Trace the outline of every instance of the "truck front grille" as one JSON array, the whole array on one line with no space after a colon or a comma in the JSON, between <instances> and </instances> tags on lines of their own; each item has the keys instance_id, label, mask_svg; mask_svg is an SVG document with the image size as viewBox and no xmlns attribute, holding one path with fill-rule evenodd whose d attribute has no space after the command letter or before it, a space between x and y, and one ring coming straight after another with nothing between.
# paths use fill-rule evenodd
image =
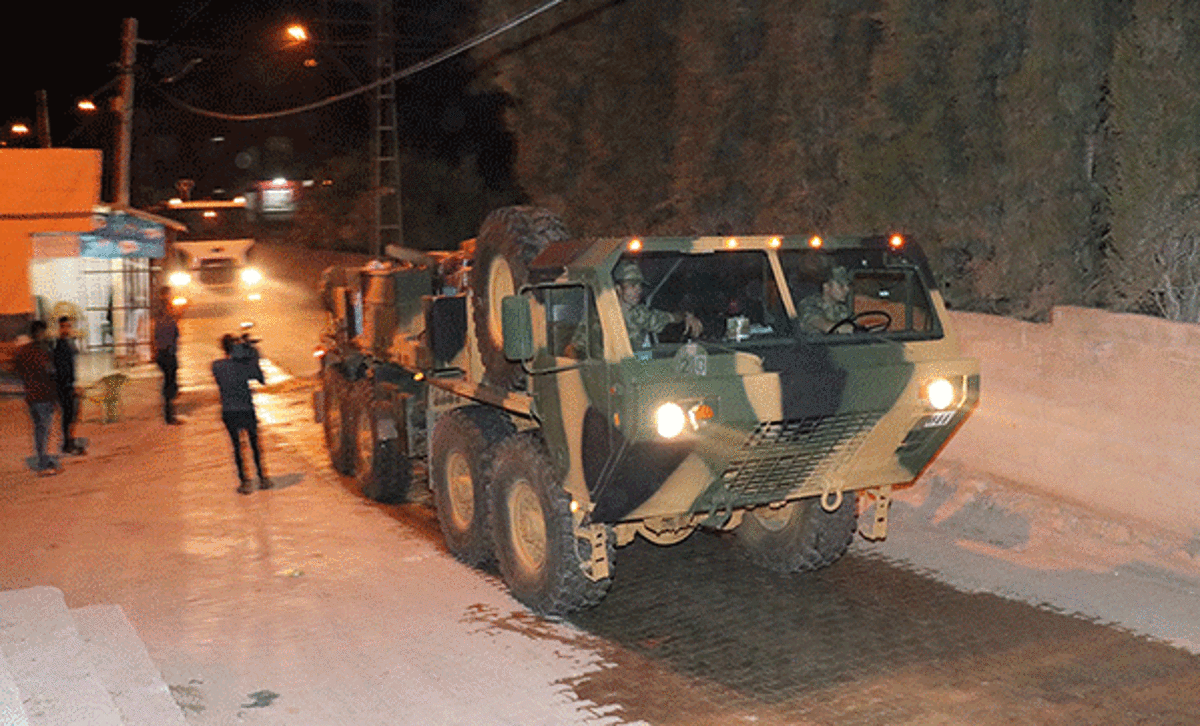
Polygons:
<instances>
[{"instance_id":1,"label":"truck front grille","mask_svg":"<svg viewBox=\"0 0 1200 726\"><path fill-rule=\"evenodd\" d=\"M204 261L201 265L198 277L200 282L205 285L222 286L233 285L236 279L237 269L227 261Z\"/></svg>"},{"instance_id":2,"label":"truck front grille","mask_svg":"<svg viewBox=\"0 0 1200 726\"><path fill-rule=\"evenodd\" d=\"M826 473L836 469L850 459L861 446L866 436L883 415L883 411L873 411L760 423L728 466L722 476L725 488L741 501L771 501L810 482L819 481Z\"/></svg>"}]
</instances>

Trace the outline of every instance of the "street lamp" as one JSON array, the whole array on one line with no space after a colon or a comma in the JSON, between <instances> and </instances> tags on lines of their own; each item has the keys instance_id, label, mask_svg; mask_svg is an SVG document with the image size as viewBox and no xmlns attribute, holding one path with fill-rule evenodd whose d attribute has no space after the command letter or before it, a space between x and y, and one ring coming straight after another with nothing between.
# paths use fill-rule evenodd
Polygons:
<instances>
[{"instance_id":1,"label":"street lamp","mask_svg":"<svg viewBox=\"0 0 1200 726\"><path fill-rule=\"evenodd\" d=\"M96 105L92 100L88 99L81 99L77 104L77 109L81 111L87 112L91 112L96 110Z\"/></svg>"},{"instance_id":2,"label":"street lamp","mask_svg":"<svg viewBox=\"0 0 1200 726\"><path fill-rule=\"evenodd\" d=\"M292 24L287 27L285 32L287 36L292 42L299 43L307 41L309 37L306 29L304 26L297 24Z\"/></svg>"},{"instance_id":3,"label":"street lamp","mask_svg":"<svg viewBox=\"0 0 1200 726\"><path fill-rule=\"evenodd\" d=\"M30 129L25 123L18 122L11 125L10 131L13 135L20 136L26 135L30 133Z\"/></svg>"}]
</instances>

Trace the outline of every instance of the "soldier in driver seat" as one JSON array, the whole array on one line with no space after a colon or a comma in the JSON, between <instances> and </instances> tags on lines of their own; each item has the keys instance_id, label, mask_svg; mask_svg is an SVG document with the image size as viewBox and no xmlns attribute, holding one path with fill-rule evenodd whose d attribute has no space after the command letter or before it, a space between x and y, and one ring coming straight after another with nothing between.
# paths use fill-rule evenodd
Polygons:
<instances>
[{"instance_id":1,"label":"soldier in driver seat","mask_svg":"<svg viewBox=\"0 0 1200 726\"><path fill-rule=\"evenodd\" d=\"M802 300L798 307L798 317L803 329L810 332L828 333L838 323L851 317L853 313L849 300L851 278L847 268L840 266L834 266L822 287L820 294L812 294ZM836 332L847 333L854 332L851 325L839 326Z\"/></svg>"}]
</instances>

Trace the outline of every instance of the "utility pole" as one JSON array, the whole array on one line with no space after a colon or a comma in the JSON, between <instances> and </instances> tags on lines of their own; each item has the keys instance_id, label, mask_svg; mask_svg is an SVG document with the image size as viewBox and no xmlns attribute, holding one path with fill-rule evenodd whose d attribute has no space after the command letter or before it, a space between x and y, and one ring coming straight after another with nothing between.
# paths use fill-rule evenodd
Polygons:
<instances>
[{"instance_id":1,"label":"utility pole","mask_svg":"<svg viewBox=\"0 0 1200 726\"><path fill-rule=\"evenodd\" d=\"M113 197L115 206L130 206L130 175L133 115L134 103L134 66L136 58L137 30L137 19L125 18L124 23L120 72L120 95L118 99L119 124L114 159L115 168Z\"/></svg>"},{"instance_id":2,"label":"utility pole","mask_svg":"<svg viewBox=\"0 0 1200 726\"><path fill-rule=\"evenodd\" d=\"M41 148L51 148L51 143L50 124L48 111L47 92L43 90L36 91L37 109L37 124L36 122L38 141Z\"/></svg>"}]
</instances>

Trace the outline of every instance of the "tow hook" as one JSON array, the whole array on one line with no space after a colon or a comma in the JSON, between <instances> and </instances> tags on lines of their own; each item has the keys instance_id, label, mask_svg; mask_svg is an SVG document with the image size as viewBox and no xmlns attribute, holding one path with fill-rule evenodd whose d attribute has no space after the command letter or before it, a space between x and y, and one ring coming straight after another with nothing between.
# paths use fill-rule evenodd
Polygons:
<instances>
[{"instance_id":1,"label":"tow hook","mask_svg":"<svg viewBox=\"0 0 1200 726\"><path fill-rule=\"evenodd\" d=\"M859 525L859 534L869 541L878 541L886 538L891 497L891 484L861 492L874 500L868 503L868 507L873 506L874 510L870 529L868 530L864 523Z\"/></svg>"}]
</instances>

